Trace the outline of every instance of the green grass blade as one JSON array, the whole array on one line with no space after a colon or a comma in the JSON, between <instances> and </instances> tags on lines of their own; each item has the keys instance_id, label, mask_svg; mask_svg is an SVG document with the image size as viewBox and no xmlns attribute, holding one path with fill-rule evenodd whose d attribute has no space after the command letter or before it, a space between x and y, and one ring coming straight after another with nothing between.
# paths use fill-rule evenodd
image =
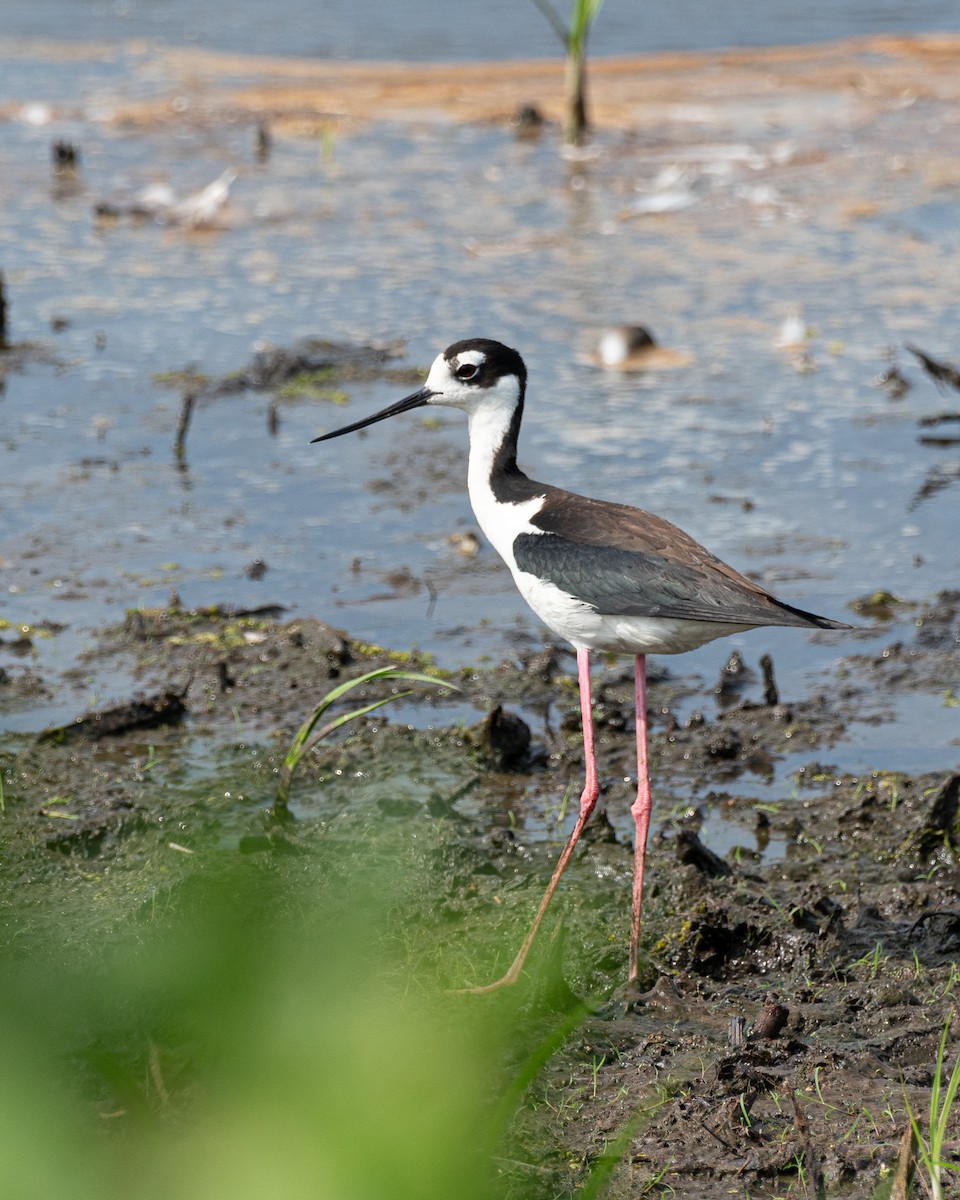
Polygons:
<instances>
[{"instance_id":1,"label":"green grass blade","mask_svg":"<svg viewBox=\"0 0 960 1200\"><path fill-rule=\"evenodd\" d=\"M957 1169L954 1165L943 1161L943 1150L947 1140L949 1124L960 1081L960 1056L951 1070L942 1102L937 1112L936 1124L931 1123L931 1146L938 1168ZM941 1039L936 1076L938 1084L942 1079L947 1037L950 1025L950 1017L948 1016ZM939 1096L940 1087L937 1091Z\"/></svg>"},{"instance_id":2,"label":"green grass blade","mask_svg":"<svg viewBox=\"0 0 960 1200\"><path fill-rule=\"evenodd\" d=\"M934 1149L933 1142L935 1131L939 1129L940 1107L940 1094L945 1047L950 1025L950 1018L949 1014L942 1030L939 1044L935 1071L931 1089L930 1102L929 1127L931 1139L931 1148Z\"/></svg>"},{"instance_id":3,"label":"green grass blade","mask_svg":"<svg viewBox=\"0 0 960 1200\"><path fill-rule=\"evenodd\" d=\"M948 1137L948 1127L960 1085L960 1057L956 1060L944 1088L944 1069L952 1015L949 1013L942 1030L930 1095L928 1137L924 1140L917 1120L904 1090L904 1102L914 1136L916 1147L926 1175L925 1183L933 1200L942 1200L943 1190L941 1178L943 1169L958 1170L955 1164L944 1161L944 1151Z\"/></svg>"},{"instance_id":4,"label":"green grass blade","mask_svg":"<svg viewBox=\"0 0 960 1200\"><path fill-rule=\"evenodd\" d=\"M559 1020L548 1036L542 1040L519 1066L496 1107L489 1126L489 1144L490 1152L503 1135L510 1120L519 1108L524 1093L574 1030L583 1023L590 1014L588 1005L579 1003Z\"/></svg>"},{"instance_id":5,"label":"green grass blade","mask_svg":"<svg viewBox=\"0 0 960 1200\"><path fill-rule=\"evenodd\" d=\"M561 43L566 47L568 43L569 33L553 6L548 0L534 0L532 1L545 17L557 35Z\"/></svg>"},{"instance_id":6,"label":"green grass blade","mask_svg":"<svg viewBox=\"0 0 960 1200\"><path fill-rule=\"evenodd\" d=\"M382 706L412 694L412 690L408 689L402 692L383 697L371 703L337 717L313 733L316 723L316 713L302 726L285 757L284 766L292 770L307 753L337 728Z\"/></svg>"},{"instance_id":7,"label":"green grass blade","mask_svg":"<svg viewBox=\"0 0 960 1200\"><path fill-rule=\"evenodd\" d=\"M904 1100L908 1116L914 1136L915 1144L920 1156L924 1169L928 1176L933 1176L933 1164L917 1119L904 1093Z\"/></svg>"},{"instance_id":8,"label":"green grass blade","mask_svg":"<svg viewBox=\"0 0 960 1200\"><path fill-rule=\"evenodd\" d=\"M422 681L443 683L426 676L400 672L391 666L376 669L349 680L333 688L324 696L311 715L301 726L294 738L293 746L302 745L309 737L322 715L339 699L349 691L367 682L388 676L399 678L408 678L415 677Z\"/></svg>"},{"instance_id":9,"label":"green grass blade","mask_svg":"<svg viewBox=\"0 0 960 1200\"><path fill-rule=\"evenodd\" d=\"M573 0L570 31L570 42L575 47L581 47L585 41L588 33L602 6L603 0Z\"/></svg>"},{"instance_id":10,"label":"green grass blade","mask_svg":"<svg viewBox=\"0 0 960 1200\"><path fill-rule=\"evenodd\" d=\"M341 715L333 719L319 730L311 741L304 749L300 756L301 757L336 729L347 723L387 704L396 701L413 694L413 689L408 689L379 699L364 706Z\"/></svg>"}]
</instances>

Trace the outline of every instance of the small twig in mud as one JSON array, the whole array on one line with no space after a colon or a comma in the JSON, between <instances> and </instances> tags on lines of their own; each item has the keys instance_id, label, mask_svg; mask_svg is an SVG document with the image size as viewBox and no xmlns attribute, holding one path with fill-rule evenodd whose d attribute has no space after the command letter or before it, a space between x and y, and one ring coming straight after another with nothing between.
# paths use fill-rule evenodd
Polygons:
<instances>
[{"instance_id":1,"label":"small twig in mud","mask_svg":"<svg viewBox=\"0 0 960 1200\"><path fill-rule=\"evenodd\" d=\"M714 1129L702 1119L699 1126L712 1136L731 1154L736 1153L736 1148L728 1142Z\"/></svg>"},{"instance_id":2,"label":"small twig in mud","mask_svg":"<svg viewBox=\"0 0 960 1200\"><path fill-rule=\"evenodd\" d=\"M195 392L187 391L183 397L173 448L179 466L183 466L185 462L185 448L188 429L197 397Z\"/></svg>"},{"instance_id":3,"label":"small twig in mud","mask_svg":"<svg viewBox=\"0 0 960 1200\"><path fill-rule=\"evenodd\" d=\"M773 708L779 704L779 695L774 675L773 660L769 654L763 654L759 661L763 679L763 688L764 704Z\"/></svg>"},{"instance_id":4,"label":"small twig in mud","mask_svg":"<svg viewBox=\"0 0 960 1200\"><path fill-rule=\"evenodd\" d=\"M717 1124L730 1125L735 1128L737 1140L743 1134L753 1139L757 1138L751 1117L751 1110L759 1094L756 1088L751 1088L723 1101L720 1107L720 1117ZM705 1120L701 1120L700 1126L731 1153L738 1153L737 1147L729 1142Z\"/></svg>"},{"instance_id":5,"label":"small twig in mud","mask_svg":"<svg viewBox=\"0 0 960 1200\"><path fill-rule=\"evenodd\" d=\"M0 270L0 352L10 348L10 343L8 339L8 308L7 304L5 283L3 272Z\"/></svg>"},{"instance_id":6,"label":"small twig in mud","mask_svg":"<svg viewBox=\"0 0 960 1200\"><path fill-rule=\"evenodd\" d=\"M912 1182L916 1165L916 1136L912 1124L907 1127L901 1139L896 1165L889 1194L889 1200L909 1200Z\"/></svg>"}]
</instances>

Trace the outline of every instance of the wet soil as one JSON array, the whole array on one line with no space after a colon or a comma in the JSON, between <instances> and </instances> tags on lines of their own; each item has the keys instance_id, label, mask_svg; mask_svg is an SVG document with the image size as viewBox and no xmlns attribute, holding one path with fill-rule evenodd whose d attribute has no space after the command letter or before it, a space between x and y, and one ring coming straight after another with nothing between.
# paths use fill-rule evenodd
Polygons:
<instances>
[{"instance_id":1,"label":"wet soil","mask_svg":"<svg viewBox=\"0 0 960 1200\"><path fill-rule=\"evenodd\" d=\"M690 865L661 873L647 917L665 932L650 953L650 971L635 994L623 988L550 1066L539 1118L554 1135L556 1181L600 1156L625 1123L634 1122L626 1161L619 1167L609 1195L636 1195L639 1183L657 1180L680 1195L783 1194L792 1178L804 1193L870 1195L894 1165L906 1124L905 1097L915 1112L926 1109L942 1030L954 1010L960 928L954 846L958 775L908 780L836 778L814 786L787 823L790 851L783 862L768 868L743 859L722 877ZM950 832L940 828L939 812L949 812Z\"/></svg>"},{"instance_id":2,"label":"wet soil","mask_svg":"<svg viewBox=\"0 0 960 1200\"><path fill-rule=\"evenodd\" d=\"M289 132L309 132L338 123L376 119L447 118L469 121L505 121L533 100L544 117L559 124L564 118L562 61L437 64L419 64L414 72L407 64L320 62L211 55L200 51L170 49L157 51L164 69L177 77L195 97L191 107L192 120L266 118ZM838 98L855 94L866 109L884 99L956 98L958 87L955 71L956 38L947 34L913 38L878 36L819 45L733 51L716 54L670 54L596 60L591 65L591 114L599 126L637 128L658 124L674 105L691 101L690 72L699 72L696 102L716 108L752 101L789 107L812 93L835 93ZM122 104L114 115L118 123L154 124L183 116L167 99ZM237 88L237 78L256 72L256 84Z\"/></svg>"},{"instance_id":3,"label":"wet soil","mask_svg":"<svg viewBox=\"0 0 960 1200\"><path fill-rule=\"evenodd\" d=\"M925 1111L941 1035L960 983L960 771L911 777L873 772L854 778L829 767L830 748L891 692L944 690L956 683L960 592L916 610L915 637L875 657L852 655L820 694L803 697L771 695L771 676L727 665L743 681L714 719L674 720L671 708L690 685L654 670L650 690L656 796L640 981L611 991L625 969L631 846L621 824L632 797L630 678L617 661L598 667L595 692L605 812L598 813L522 987L541 1014L584 1001L581 1017L530 1088L502 1154L505 1195L569 1195L608 1154L616 1158L609 1195L638 1195L651 1188L686 1196L821 1194L868 1196L894 1171L910 1105ZM559 797L575 795L582 765L573 660L561 647L445 677L459 692L421 689L405 710L409 722L371 713L330 738L297 770L290 821L277 824L269 808L286 745L308 711L329 687L382 665L433 670L429 660L365 645L315 619L285 620L279 605L253 611L141 609L96 634L76 672L136 679L137 691L9 748L3 759L8 875L54 904L66 878L94 877L115 923L157 887L160 848L187 878L195 848L212 836L244 855L311 855L343 812L416 830L430 841L437 914L412 935L448 944L438 968L447 984L481 981L508 963L556 854ZM789 793L759 801L752 786L799 746L808 755ZM0 684L3 705L67 682L22 672ZM743 836L714 850L712 812ZM384 695L384 681L372 681L350 696L359 706ZM364 833L341 833L362 862ZM195 788L205 758L208 791Z\"/></svg>"}]
</instances>

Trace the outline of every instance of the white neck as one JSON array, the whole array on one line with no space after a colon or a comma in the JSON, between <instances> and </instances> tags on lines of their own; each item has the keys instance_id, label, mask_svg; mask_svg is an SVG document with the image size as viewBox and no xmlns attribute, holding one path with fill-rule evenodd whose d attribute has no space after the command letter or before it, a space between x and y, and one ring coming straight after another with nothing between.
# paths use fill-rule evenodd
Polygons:
<instances>
[{"instance_id":1,"label":"white neck","mask_svg":"<svg viewBox=\"0 0 960 1200\"><path fill-rule=\"evenodd\" d=\"M468 413L469 443L468 485L471 499L475 506L475 496L490 492L490 481L494 460L508 433L514 410L513 400L509 397L497 397L495 391L490 393L483 403Z\"/></svg>"},{"instance_id":2,"label":"white neck","mask_svg":"<svg viewBox=\"0 0 960 1200\"><path fill-rule=\"evenodd\" d=\"M539 510L543 498L516 504L498 502L490 485L495 460L508 435L516 404L515 395L496 396L496 389L491 389L483 403L468 412L470 445L468 471L468 491L475 516L486 538L509 564L513 562L512 543L520 526L525 526L528 514Z\"/></svg>"}]
</instances>

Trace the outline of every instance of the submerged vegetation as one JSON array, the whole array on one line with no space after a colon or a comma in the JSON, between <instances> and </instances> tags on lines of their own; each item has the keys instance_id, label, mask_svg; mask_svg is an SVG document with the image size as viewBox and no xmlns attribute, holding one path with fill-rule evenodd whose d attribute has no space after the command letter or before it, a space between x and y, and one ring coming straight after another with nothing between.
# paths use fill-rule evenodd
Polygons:
<instances>
[{"instance_id":1,"label":"submerged vegetation","mask_svg":"<svg viewBox=\"0 0 960 1200\"><path fill-rule=\"evenodd\" d=\"M280 820L290 819L289 794L293 774L303 757L338 728L391 702L412 695L412 690L394 692L334 718L317 730L318 722L334 703L354 689L376 680L398 680L418 682L456 690L455 685L436 677L389 667L381 667L349 680L330 690L300 727L284 759L277 785L273 816Z\"/></svg>"}]
</instances>

